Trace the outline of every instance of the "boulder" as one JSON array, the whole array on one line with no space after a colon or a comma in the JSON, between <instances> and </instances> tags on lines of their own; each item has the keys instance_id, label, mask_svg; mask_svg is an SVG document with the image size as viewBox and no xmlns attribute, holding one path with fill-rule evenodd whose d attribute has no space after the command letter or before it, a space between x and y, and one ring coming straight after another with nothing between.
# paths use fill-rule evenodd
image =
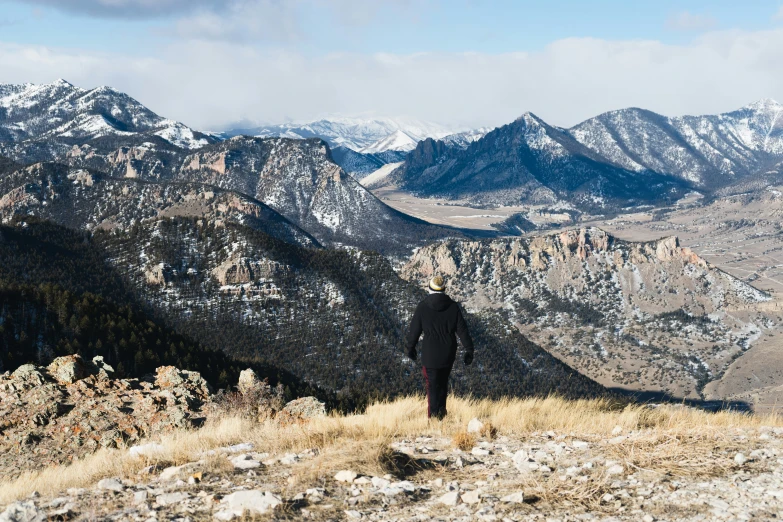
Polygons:
<instances>
[{"instance_id":1,"label":"boulder","mask_svg":"<svg viewBox=\"0 0 783 522\"><path fill-rule=\"evenodd\" d=\"M341 482L352 483L356 479L358 475L356 472L349 470L342 470L337 473L334 477L337 481Z\"/></svg>"},{"instance_id":2,"label":"boulder","mask_svg":"<svg viewBox=\"0 0 783 522\"><path fill-rule=\"evenodd\" d=\"M303 397L287 403L284 407L282 411L294 418L308 419L322 417L326 417L326 411L325 404L314 397Z\"/></svg>"},{"instance_id":3,"label":"boulder","mask_svg":"<svg viewBox=\"0 0 783 522\"><path fill-rule=\"evenodd\" d=\"M26 501L22 502L17 502L8 506L0 515L0 522L43 522L47 519L43 512L39 511L33 501Z\"/></svg>"},{"instance_id":4,"label":"boulder","mask_svg":"<svg viewBox=\"0 0 783 522\"><path fill-rule=\"evenodd\" d=\"M237 386L239 391L244 395L248 394L250 391L257 389L260 384L260 381L257 376L255 372L251 369L246 369L240 373Z\"/></svg>"},{"instance_id":5,"label":"boulder","mask_svg":"<svg viewBox=\"0 0 783 522\"><path fill-rule=\"evenodd\" d=\"M65 356L56 358L47 368L49 375L60 384L71 384L88 376L95 373L94 366L86 363L77 353L73 355Z\"/></svg>"}]
</instances>

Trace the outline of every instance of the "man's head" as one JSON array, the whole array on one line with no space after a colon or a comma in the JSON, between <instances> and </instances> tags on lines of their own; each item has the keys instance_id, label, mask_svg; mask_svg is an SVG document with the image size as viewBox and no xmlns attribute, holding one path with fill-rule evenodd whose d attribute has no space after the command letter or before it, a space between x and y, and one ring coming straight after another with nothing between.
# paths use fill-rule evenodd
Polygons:
<instances>
[{"instance_id":1,"label":"man's head","mask_svg":"<svg viewBox=\"0 0 783 522\"><path fill-rule=\"evenodd\" d=\"M440 276L435 276L430 279L429 284L429 290L433 292L443 292L445 289L445 283L444 279Z\"/></svg>"}]
</instances>

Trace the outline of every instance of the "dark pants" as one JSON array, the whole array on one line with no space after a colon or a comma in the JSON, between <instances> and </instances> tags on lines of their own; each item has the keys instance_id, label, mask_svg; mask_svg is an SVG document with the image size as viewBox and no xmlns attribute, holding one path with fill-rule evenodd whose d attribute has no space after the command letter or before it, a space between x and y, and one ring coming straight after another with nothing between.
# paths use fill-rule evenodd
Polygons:
<instances>
[{"instance_id":1,"label":"dark pants","mask_svg":"<svg viewBox=\"0 0 783 522\"><path fill-rule=\"evenodd\" d=\"M446 405L448 390L448 384L451 368L430 368L422 367L428 402L428 418L436 417L435 418L442 419L447 414Z\"/></svg>"}]
</instances>

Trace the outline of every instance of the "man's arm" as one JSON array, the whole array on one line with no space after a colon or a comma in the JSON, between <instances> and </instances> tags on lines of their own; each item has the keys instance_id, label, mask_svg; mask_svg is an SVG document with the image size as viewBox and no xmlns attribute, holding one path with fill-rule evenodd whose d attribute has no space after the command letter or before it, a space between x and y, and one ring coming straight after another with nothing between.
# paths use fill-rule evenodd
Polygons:
<instances>
[{"instance_id":1,"label":"man's arm","mask_svg":"<svg viewBox=\"0 0 783 522\"><path fill-rule=\"evenodd\" d=\"M408 357L415 361L417 357L416 347L422 332L422 327L419 306L416 310L411 321L406 341L406 353Z\"/></svg>"},{"instance_id":2,"label":"man's arm","mask_svg":"<svg viewBox=\"0 0 783 522\"><path fill-rule=\"evenodd\" d=\"M460 340L463 347L464 347L465 351L464 361L466 365L470 365L472 363L474 354L474 347L472 339L468 330L467 324L460 308L458 306L458 313L456 329L456 333Z\"/></svg>"}]
</instances>

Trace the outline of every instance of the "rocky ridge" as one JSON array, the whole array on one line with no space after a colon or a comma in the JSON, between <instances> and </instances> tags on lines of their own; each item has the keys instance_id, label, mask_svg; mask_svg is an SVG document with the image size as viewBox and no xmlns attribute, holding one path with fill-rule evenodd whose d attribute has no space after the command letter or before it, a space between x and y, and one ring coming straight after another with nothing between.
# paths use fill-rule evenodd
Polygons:
<instances>
[{"instance_id":1,"label":"rocky ridge","mask_svg":"<svg viewBox=\"0 0 783 522\"><path fill-rule=\"evenodd\" d=\"M103 448L127 448L142 440L178 429L201 427L211 415L220 415L226 395L216 395L199 373L170 366L158 367L156 374L138 378L113 378L114 369L98 357L88 362L78 355L58 357L46 367L27 364L0 376L0 468L7 479L25 472L68 463ZM248 397L250 415L265 418L277 417L288 422L325 414L324 405L313 398L298 399L287 405L280 404L280 391L275 392L251 370L245 370L240 377L240 396Z\"/></svg>"}]
</instances>

